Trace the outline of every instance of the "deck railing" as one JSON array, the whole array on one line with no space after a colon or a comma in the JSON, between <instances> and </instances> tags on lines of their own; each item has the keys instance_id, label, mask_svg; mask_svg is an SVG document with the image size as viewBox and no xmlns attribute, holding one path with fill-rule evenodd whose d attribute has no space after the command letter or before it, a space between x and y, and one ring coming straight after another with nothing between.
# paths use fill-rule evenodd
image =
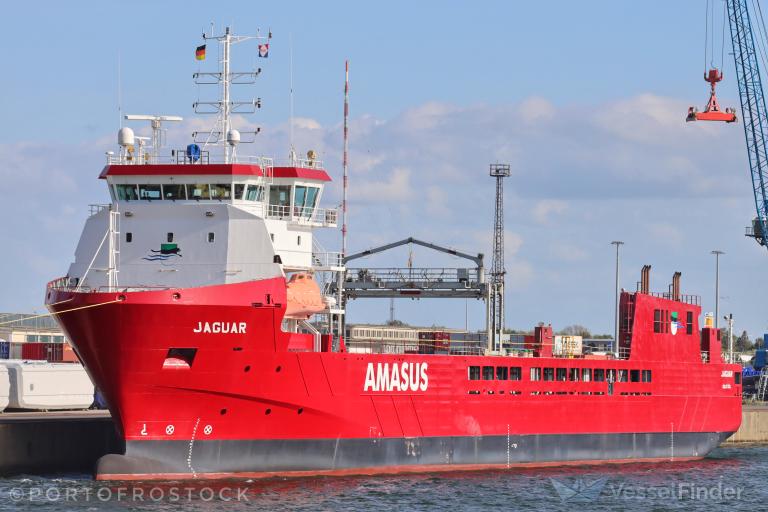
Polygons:
<instances>
[{"instance_id":1,"label":"deck railing","mask_svg":"<svg viewBox=\"0 0 768 512\"><path fill-rule=\"evenodd\" d=\"M183 149L172 150L171 155L162 155L154 156L144 150L137 154L120 153L122 154L107 153L106 160L108 165L197 165L222 164L226 163L222 154L212 154L204 149L196 159L190 158ZM257 165L266 170L265 174L269 175L275 165L274 158L258 155L232 155L229 164L242 164ZM323 164L321 160L296 159L286 162L280 162L279 165L289 167L298 167L316 169L323 169Z\"/></svg>"},{"instance_id":2,"label":"deck railing","mask_svg":"<svg viewBox=\"0 0 768 512\"><path fill-rule=\"evenodd\" d=\"M501 351L491 353L487 353L487 343L486 339L468 340L415 340L411 339L399 340L361 339L348 339L346 345L349 352L354 353L379 354L466 355L482 356L487 355L534 358L534 351L523 343L513 342L505 342ZM625 360L629 358L630 349L620 348L618 358L611 351L599 350L585 345L580 353L566 354L554 354L552 358L581 360L586 356L604 356L605 360Z\"/></svg>"},{"instance_id":3,"label":"deck railing","mask_svg":"<svg viewBox=\"0 0 768 512\"><path fill-rule=\"evenodd\" d=\"M303 207L292 207L289 205L265 204L265 217L269 219L284 220L301 224L320 225L326 227L335 227L337 224L338 213L337 209L329 208Z\"/></svg>"},{"instance_id":4,"label":"deck railing","mask_svg":"<svg viewBox=\"0 0 768 512\"><path fill-rule=\"evenodd\" d=\"M699 295L687 294L681 294L676 299L674 295L671 291L667 292L641 292L639 282L637 288L637 293L642 293L654 297L661 298L669 300L676 300L685 303L695 305L701 305L701 298Z\"/></svg>"}]
</instances>

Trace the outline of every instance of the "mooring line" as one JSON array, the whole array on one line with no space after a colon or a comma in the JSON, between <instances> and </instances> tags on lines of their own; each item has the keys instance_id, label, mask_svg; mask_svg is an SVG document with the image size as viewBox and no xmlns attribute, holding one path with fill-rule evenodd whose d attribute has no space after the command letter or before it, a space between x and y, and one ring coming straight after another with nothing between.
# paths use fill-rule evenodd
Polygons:
<instances>
[{"instance_id":1,"label":"mooring line","mask_svg":"<svg viewBox=\"0 0 768 512\"><path fill-rule=\"evenodd\" d=\"M90 308L106 305L118 302L123 302L119 299L114 300L101 303L91 304L87 305L51 313L29 316L9 321L4 322L0 322L0 326L16 323L38 318L49 317L74 311ZM54 305L69 301L70 299L66 301L62 301L58 303L50 304Z\"/></svg>"}]
</instances>

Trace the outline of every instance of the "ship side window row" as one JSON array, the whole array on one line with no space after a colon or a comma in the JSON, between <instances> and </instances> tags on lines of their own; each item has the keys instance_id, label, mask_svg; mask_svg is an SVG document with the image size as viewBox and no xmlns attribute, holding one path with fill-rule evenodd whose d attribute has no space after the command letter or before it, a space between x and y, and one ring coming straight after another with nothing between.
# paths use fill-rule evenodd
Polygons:
<instances>
[{"instance_id":1,"label":"ship side window row","mask_svg":"<svg viewBox=\"0 0 768 512\"><path fill-rule=\"evenodd\" d=\"M652 379L652 370L629 369L608 369L576 368L530 367L530 381L591 382L635 382L650 383ZM517 381L522 380L522 367L490 366L468 366L468 380L508 380Z\"/></svg>"}]
</instances>

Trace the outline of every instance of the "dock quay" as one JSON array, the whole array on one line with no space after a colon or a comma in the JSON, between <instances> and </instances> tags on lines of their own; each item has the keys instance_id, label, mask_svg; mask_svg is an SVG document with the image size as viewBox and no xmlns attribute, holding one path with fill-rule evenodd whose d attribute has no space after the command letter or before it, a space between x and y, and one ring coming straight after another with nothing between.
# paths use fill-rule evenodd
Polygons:
<instances>
[{"instance_id":1,"label":"dock quay","mask_svg":"<svg viewBox=\"0 0 768 512\"><path fill-rule=\"evenodd\" d=\"M27 474L49 474L67 472L92 472L96 461L104 454L121 452L122 443L117 434L109 411L101 410L34 412L4 412L0 414L0 475Z\"/></svg>"},{"instance_id":2,"label":"dock quay","mask_svg":"<svg viewBox=\"0 0 768 512\"><path fill-rule=\"evenodd\" d=\"M764 403L744 403L742 411L742 420L741 425L738 431L725 442L729 444L738 443L768 443L768 404Z\"/></svg>"}]
</instances>

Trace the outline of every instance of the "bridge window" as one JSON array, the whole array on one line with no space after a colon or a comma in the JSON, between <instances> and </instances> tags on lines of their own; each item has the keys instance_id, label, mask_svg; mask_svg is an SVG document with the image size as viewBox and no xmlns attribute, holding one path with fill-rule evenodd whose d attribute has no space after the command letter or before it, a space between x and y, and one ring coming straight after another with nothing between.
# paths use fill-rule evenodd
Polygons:
<instances>
[{"instance_id":1,"label":"bridge window","mask_svg":"<svg viewBox=\"0 0 768 512\"><path fill-rule=\"evenodd\" d=\"M557 368L556 371L556 380L559 381L566 381L567 379L567 372L565 368Z\"/></svg>"},{"instance_id":2,"label":"bridge window","mask_svg":"<svg viewBox=\"0 0 768 512\"><path fill-rule=\"evenodd\" d=\"M584 382L588 382L592 380L591 375L591 369L587 368L583 368L581 372L582 376L582 381Z\"/></svg>"},{"instance_id":3,"label":"bridge window","mask_svg":"<svg viewBox=\"0 0 768 512\"><path fill-rule=\"evenodd\" d=\"M614 369L608 369L607 372L607 381L610 382L616 382L616 370Z\"/></svg>"},{"instance_id":4,"label":"bridge window","mask_svg":"<svg viewBox=\"0 0 768 512\"><path fill-rule=\"evenodd\" d=\"M496 370L496 379L499 380L508 380L508 368L506 367L497 367Z\"/></svg>"},{"instance_id":5,"label":"bridge window","mask_svg":"<svg viewBox=\"0 0 768 512\"><path fill-rule=\"evenodd\" d=\"M235 185L234 183L234 199L244 199L244 192L246 187L245 184L236 183Z\"/></svg>"},{"instance_id":6,"label":"bridge window","mask_svg":"<svg viewBox=\"0 0 768 512\"><path fill-rule=\"evenodd\" d=\"M651 370L642 370L642 382L646 383L650 383L652 380L652 375Z\"/></svg>"},{"instance_id":7,"label":"bridge window","mask_svg":"<svg viewBox=\"0 0 768 512\"><path fill-rule=\"evenodd\" d=\"M627 382L628 380L627 370L623 369L619 369L621 370L618 370L618 381L621 382Z\"/></svg>"},{"instance_id":8,"label":"bridge window","mask_svg":"<svg viewBox=\"0 0 768 512\"><path fill-rule=\"evenodd\" d=\"M161 185L155 185L151 184L141 185L138 186L139 190L139 198L143 200L158 200L162 199Z\"/></svg>"},{"instance_id":9,"label":"bridge window","mask_svg":"<svg viewBox=\"0 0 768 512\"><path fill-rule=\"evenodd\" d=\"M295 215L305 217L311 217L316 201L319 189L318 187L309 187L301 185L296 185L294 196L294 205Z\"/></svg>"},{"instance_id":10,"label":"bridge window","mask_svg":"<svg viewBox=\"0 0 768 512\"><path fill-rule=\"evenodd\" d=\"M480 380L480 367L478 366L470 366L469 369L469 380Z\"/></svg>"},{"instance_id":11,"label":"bridge window","mask_svg":"<svg viewBox=\"0 0 768 512\"><path fill-rule=\"evenodd\" d=\"M693 332L693 312L689 311L686 314L686 334L691 335Z\"/></svg>"},{"instance_id":12,"label":"bridge window","mask_svg":"<svg viewBox=\"0 0 768 512\"><path fill-rule=\"evenodd\" d=\"M554 379L554 368L544 368L544 373L543 371L544 377L543 381L553 381Z\"/></svg>"},{"instance_id":13,"label":"bridge window","mask_svg":"<svg viewBox=\"0 0 768 512\"><path fill-rule=\"evenodd\" d=\"M138 199L137 186L135 185L129 185L119 184L115 185L117 198L120 200L129 201Z\"/></svg>"},{"instance_id":14,"label":"bridge window","mask_svg":"<svg viewBox=\"0 0 768 512\"><path fill-rule=\"evenodd\" d=\"M250 201L263 201L264 197L264 186L249 184L246 190L244 199Z\"/></svg>"},{"instance_id":15,"label":"bridge window","mask_svg":"<svg viewBox=\"0 0 768 512\"><path fill-rule=\"evenodd\" d=\"M163 184L163 197L167 200L186 200L186 192L185 185L181 184Z\"/></svg>"},{"instance_id":16,"label":"bridge window","mask_svg":"<svg viewBox=\"0 0 768 512\"><path fill-rule=\"evenodd\" d=\"M231 184L211 184L210 189L211 199L224 200L231 199Z\"/></svg>"},{"instance_id":17,"label":"bridge window","mask_svg":"<svg viewBox=\"0 0 768 512\"><path fill-rule=\"evenodd\" d=\"M634 370L630 370L630 382L640 382L640 370L638 370L632 369Z\"/></svg>"},{"instance_id":18,"label":"bridge window","mask_svg":"<svg viewBox=\"0 0 768 512\"><path fill-rule=\"evenodd\" d=\"M569 369L569 380L572 381L579 381L579 376L580 372L578 368L573 368Z\"/></svg>"},{"instance_id":19,"label":"bridge window","mask_svg":"<svg viewBox=\"0 0 768 512\"><path fill-rule=\"evenodd\" d=\"M270 205L275 205L285 207L291 206L290 205L291 186L274 186L274 185L270 187Z\"/></svg>"},{"instance_id":20,"label":"bridge window","mask_svg":"<svg viewBox=\"0 0 768 512\"><path fill-rule=\"evenodd\" d=\"M210 199L210 189L208 184L191 184L187 186L187 198L195 200L206 200Z\"/></svg>"},{"instance_id":21,"label":"bridge window","mask_svg":"<svg viewBox=\"0 0 768 512\"><path fill-rule=\"evenodd\" d=\"M536 367L532 367L531 369L530 367L530 380L533 381L540 381L541 379L541 368Z\"/></svg>"},{"instance_id":22,"label":"bridge window","mask_svg":"<svg viewBox=\"0 0 768 512\"><path fill-rule=\"evenodd\" d=\"M483 380L493 380L494 378L494 367L492 366L484 366L482 370L482 376Z\"/></svg>"},{"instance_id":23,"label":"bridge window","mask_svg":"<svg viewBox=\"0 0 768 512\"><path fill-rule=\"evenodd\" d=\"M521 380L522 372L522 368L520 367L510 367L510 380L517 381Z\"/></svg>"},{"instance_id":24,"label":"bridge window","mask_svg":"<svg viewBox=\"0 0 768 512\"><path fill-rule=\"evenodd\" d=\"M601 369L595 369L594 372L594 381L597 382L604 382L605 380L605 370Z\"/></svg>"}]
</instances>

